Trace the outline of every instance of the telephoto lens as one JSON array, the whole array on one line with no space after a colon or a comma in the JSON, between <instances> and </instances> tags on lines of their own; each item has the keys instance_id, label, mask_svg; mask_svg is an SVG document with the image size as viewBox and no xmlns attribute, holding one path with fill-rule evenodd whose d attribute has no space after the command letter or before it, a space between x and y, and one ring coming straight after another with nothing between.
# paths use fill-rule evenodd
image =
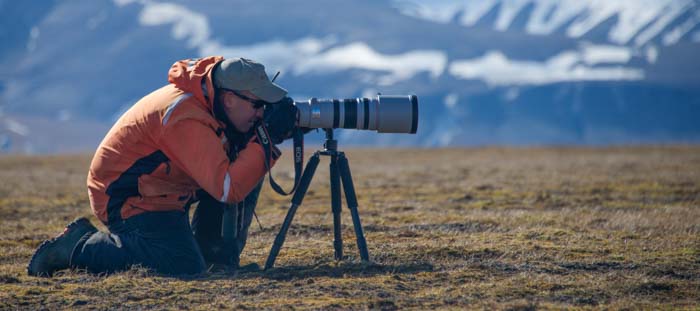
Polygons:
<instances>
[{"instance_id":1,"label":"telephoto lens","mask_svg":"<svg viewBox=\"0 0 700 311\"><path fill-rule=\"evenodd\" d=\"M299 116L296 126L310 128L338 128L376 131L380 133L405 133L416 134L418 122L418 100L416 95L378 95L374 98L326 99L311 98L307 101L298 102L294 103L298 110Z\"/></svg>"}]
</instances>

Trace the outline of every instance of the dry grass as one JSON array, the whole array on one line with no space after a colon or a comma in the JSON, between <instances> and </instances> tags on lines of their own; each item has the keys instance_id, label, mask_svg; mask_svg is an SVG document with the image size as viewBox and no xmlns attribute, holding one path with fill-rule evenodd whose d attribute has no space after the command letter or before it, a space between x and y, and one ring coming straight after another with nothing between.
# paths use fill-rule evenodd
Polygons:
<instances>
[{"instance_id":1,"label":"dry grass","mask_svg":"<svg viewBox=\"0 0 700 311\"><path fill-rule=\"evenodd\" d=\"M554 309L569 308L592 309L663 309L700 308L700 147L667 147L583 148L499 148L432 150L353 150L348 152L372 263L359 263L349 213L344 209L345 261L333 261L332 232L327 162L324 158L306 198L298 213L274 270L261 273L213 273L186 279L163 277L138 268L107 277L71 271L50 279L26 277L25 266L38 243L56 234L75 216L90 215L84 177L89 163L89 156L43 157L0 157L0 309L119 308L215 309L222 308L354 309L439 308ZM241 261L263 263L286 211L288 198L275 195L266 186L258 209L265 229L252 225L250 239ZM291 179L290 161L286 156L274 175L289 186Z\"/></svg>"}]
</instances>

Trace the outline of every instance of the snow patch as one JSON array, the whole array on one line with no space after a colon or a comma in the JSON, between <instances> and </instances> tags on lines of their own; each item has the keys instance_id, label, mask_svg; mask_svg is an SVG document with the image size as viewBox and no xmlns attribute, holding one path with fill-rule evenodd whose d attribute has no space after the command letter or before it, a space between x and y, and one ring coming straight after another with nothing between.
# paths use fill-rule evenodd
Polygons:
<instances>
[{"instance_id":1,"label":"snow patch","mask_svg":"<svg viewBox=\"0 0 700 311\"><path fill-rule=\"evenodd\" d=\"M673 45L679 42L682 37L686 35L692 30L700 23L700 11L697 11L694 15L664 35L662 39L662 43L666 46Z\"/></svg>"},{"instance_id":2,"label":"snow patch","mask_svg":"<svg viewBox=\"0 0 700 311\"><path fill-rule=\"evenodd\" d=\"M491 86L514 85L539 85L571 81L603 81L626 80L640 80L644 78L644 70L619 66L597 67L591 67L586 64L585 53L573 51L566 51L552 57L544 62L511 60L499 51L489 51L483 57L467 60L456 60L449 67L449 73L458 78L465 79L481 79Z\"/></svg>"},{"instance_id":3,"label":"snow patch","mask_svg":"<svg viewBox=\"0 0 700 311\"><path fill-rule=\"evenodd\" d=\"M246 56L252 58L264 64L270 70L275 71L280 70L283 76L293 67L303 61L316 56L322 50L333 44L337 40L330 36L325 38L317 38L309 37L291 41L276 40L243 46L228 46L220 44L218 41L209 41L200 46L199 52L200 56L217 55L221 55L228 58Z\"/></svg>"},{"instance_id":4,"label":"snow patch","mask_svg":"<svg viewBox=\"0 0 700 311\"><path fill-rule=\"evenodd\" d=\"M5 118L4 121L5 129L10 132L20 136L27 137L30 133L29 128L21 123L9 118Z\"/></svg>"},{"instance_id":5,"label":"snow patch","mask_svg":"<svg viewBox=\"0 0 700 311\"><path fill-rule=\"evenodd\" d=\"M482 1L471 1L463 2L463 8L459 8L462 12L461 24L467 26L471 26L475 24L485 15L492 10L494 6L499 2L495 0L484 0Z\"/></svg>"},{"instance_id":6,"label":"snow patch","mask_svg":"<svg viewBox=\"0 0 700 311\"><path fill-rule=\"evenodd\" d=\"M506 31L510 26L518 14L531 0L503 0L497 19L494 26L496 30L502 31Z\"/></svg>"},{"instance_id":7,"label":"snow patch","mask_svg":"<svg viewBox=\"0 0 700 311\"><path fill-rule=\"evenodd\" d=\"M561 4L559 0L550 0L548 1L538 1L534 7L531 15L526 25L526 32L537 35L545 35L550 34L563 27L564 24L572 20L583 13L587 8L587 4L582 1L576 1L569 3L565 6Z\"/></svg>"},{"instance_id":8,"label":"snow patch","mask_svg":"<svg viewBox=\"0 0 700 311\"><path fill-rule=\"evenodd\" d=\"M655 38L675 19L694 6L693 2L691 0L683 1L677 0L679 1L666 0L668 1L672 1L668 6L664 7L655 21L635 38L635 45L641 46Z\"/></svg>"},{"instance_id":9,"label":"snow patch","mask_svg":"<svg viewBox=\"0 0 700 311\"><path fill-rule=\"evenodd\" d=\"M405 79L409 79L420 72L429 72L432 78L436 78L444 72L447 62L447 57L444 52L429 50L418 50L396 55L385 55L377 52L363 42L356 42L344 46L336 47L296 65L294 70L296 74L303 74L311 72L328 72L358 68L368 70L389 72L386 75L379 77L377 82L381 85L389 85Z\"/></svg>"},{"instance_id":10,"label":"snow patch","mask_svg":"<svg viewBox=\"0 0 700 311\"><path fill-rule=\"evenodd\" d=\"M628 63L632 57L632 50L629 48L617 46L603 45L583 45L582 58L587 65L593 65L607 63Z\"/></svg>"},{"instance_id":11,"label":"snow patch","mask_svg":"<svg viewBox=\"0 0 700 311\"><path fill-rule=\"evenodd\" d=\"M656 21L657 23L661 20L671 20L676 17L674 14L668 15L678 8L679 4L690 1L666 0L620 0L616 1L588 1L589 5L583 13L588 15L584 18L579 17L567 30L567 34L576 38L583 36L595 27L612 18L617 18L617 20L611 29L608 35L609 41L619 44L626 44L650 23ZM649 39L645 39L640 45L654 37L657 32L649 32Z\"/></svg>"},{"instance_id":12,"label":"snow patch","mask_svg":"<svg viewBox=\"0 0 700 311\"><path fill-rule=\"evenodd\" d=\"M653 45L648 46L645 51L645 56L648 63L653 64L655 64L658 58L659 52L657 47Z\"/></svg>"}]
</instances>

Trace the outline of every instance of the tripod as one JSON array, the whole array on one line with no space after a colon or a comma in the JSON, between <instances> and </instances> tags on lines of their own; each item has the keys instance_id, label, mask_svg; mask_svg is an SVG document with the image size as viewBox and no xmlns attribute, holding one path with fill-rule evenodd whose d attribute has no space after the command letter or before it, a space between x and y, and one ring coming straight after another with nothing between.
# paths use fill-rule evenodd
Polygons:
<instances>
[{"instance_id":1,"label":"tripod","mask_svg":"<svg viewBox=\"0 0 700 311\"><path fill-rule=\"evenodd\" d=\"M341 179L347 204L351 214L358 247L362 261L370 261L358 211L358 204L347 158L343 152L337 150L337 141L333 136L333 129L324 129L326 136L326 140L324 144L324 150L315 151L304 170L298 187L291 201L291 205L288 211L281 228L274 241L265 265L266 270L273 267L277 256L285 240L287 233L297 209L301 205L320 160L320 155L330 156L330 182L332 211L333 215L334 249L334 257L337 261L342 259L343 245L341 230L341 195L340 191Z\"/></svg>"}]
</instances>

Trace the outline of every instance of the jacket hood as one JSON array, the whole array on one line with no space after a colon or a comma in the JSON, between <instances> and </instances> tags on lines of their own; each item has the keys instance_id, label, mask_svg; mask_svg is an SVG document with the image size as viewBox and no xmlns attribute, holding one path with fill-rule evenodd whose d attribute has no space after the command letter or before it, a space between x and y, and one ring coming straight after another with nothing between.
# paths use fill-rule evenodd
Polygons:
<instances>
[{"instance_id":1,"label":"jacket hood","mask_svg":"<svg viewBox=\"0 0 700 311\"><path fill-rule=\"evenodd\" d=\"M225 59L221 56L211 56L197 59L188 59L180 60L174 63L169 70L168 75L168 81L173 84L178 88L193 95L208 111L214 115L214 90L212 74L214 66Z\"/></svg>"}]
</instances>

